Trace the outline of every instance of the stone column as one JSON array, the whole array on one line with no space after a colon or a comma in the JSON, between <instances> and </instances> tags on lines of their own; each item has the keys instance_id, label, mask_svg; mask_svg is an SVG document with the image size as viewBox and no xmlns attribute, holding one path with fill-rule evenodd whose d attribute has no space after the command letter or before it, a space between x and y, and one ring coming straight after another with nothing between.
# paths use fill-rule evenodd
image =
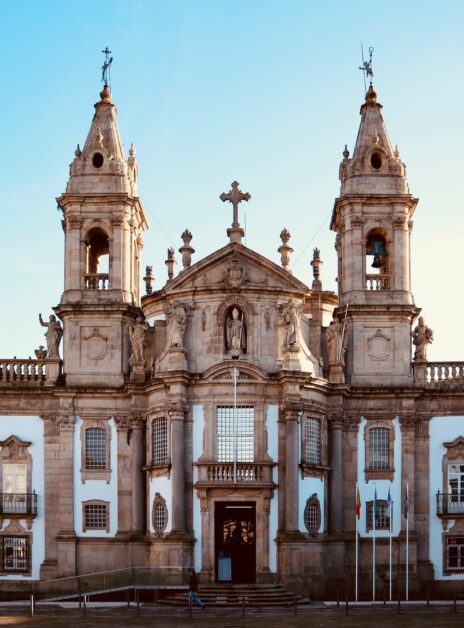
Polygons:
<instances>
[{"instance_id":1,"label":"stone column","mask_svg":"<svg viewBox=\"0 0 464 628\"><path fill-rule=\"evenodd\" d=\"M344 424L343 443L344 445L342 454L343 458L343 497L344 501L343 516L343 529L346 531L355 531L354 505L356 502L356 483L358 480L358 436L360 421L360 417L356 416L349 416L345 418Z\"/></svg>"},{"instance_id":2,"label":"stone column","mask_svg":"<svg viewBox=\"0 0 464 628\"><path fill-rule=\"evenodd\" d=\"M132 517L131 526L133 531L145 532L146 497L145 474L143 468L145 464L145 444L146 422L143 416L139 415L132 418L130 422L131 435L132 461Z\"/></svg>"},{"instance_id":3,"label":"stone column","mask_svg":"<svg viewBox=\"0 0 464 628\"><path fill-rule=\"evenodd\" d=\"M56 539L60 527L60 523L56 515L58 511L60 500L60 478L61 474L59 466L57 466L56 461L59 457L60 445L60 431L59 418L53 415L41 416L44 421L44 482L45 554L44 561L41 566L40 579L48 579L55 578L57 574L57 550Z\"/></svg>"},{"instance_id":4,"label":"stone column","mask_svg":"<svg viewBox=\"0 0 464 628\"><path fill-rule=\"evenodd\" d=\"M402 440L401 445L402 481L402 496L401 500L402 522L402 528L406 530L406 521L404 517L404 507L406 496L406 487L409 486L409 498L408 502L409 524L409 531L412 532L415 528L415 463L414 459L415 441L415 431L416 419L414 415L405 415L400 416L401 436Z\"/></svg>"},{"instance_id":5,"label":"stone column","mask_svg":"<svg viewBox=\"0 0 464 628\"><path fill-rule=\"evenodd\" d=\"M60 476L58 480L59 492L59 501L56 511L51 515L56 517L58 530L57 541L58 577L76 575L76 539L74 521L74 415L68 415L59 417L60 443L57 462Z\"/></svg>"},{"instance_id":6,"label":"stone column","mask_svg":"<svg viewBox=\"0 0 464 628\"><path fill-rule=\"evenodd\" d=\"M342 456L343 452L342 445L343 415L339 414L333 414L329 416L329 422L331 430L331 454L330 499L330 530L333 532L341 532L343 521L343 476L342 472L343 464Z\"/></svg>"},{"instance_id":7,"label":"stone column","mask_svg":"<svg viewBox=\"0 0 464 628\"><path fill-rule=\"evenodd\" d=\"M429 510L429 479L430 475L429 462L429 448L430 444L429 427L430 416L419 418L416 426L415 449L415 492L416 498L414 506L415 510L416 526L416 531L418 535L418 561L424 562L429 560L429 527L430 523Z\"/></svg>"},{"instance_id":8,"label":"stone column","mask_svg":"<svg viewBox=\"0 0 464 628\"><path fill-rule=\"evenodd\" d=\"M185 497L185 480L184 457L184 419L185 409L181 403L172 405L169 411L171 426L171 471L172 493L172 532L185 533L185 509L184 505Z\"/></svg>"},{"instance_id":9,"label":"stone column","mask_svg":"<svg viewBox=\"0 0 464 628\"><path fill-rule=\"evenodd\" d=\"M130 423L129 417L125 416L115 416L114 420L117 432L117 460L110 459L111 469L117 469L118 487L118 534L126 533L131 529L132 515L132 497L131 456L129 435Z\"/></svg>"},{"instance_id":10,"label":"stone column","mask_svg":"<svg viewBox=\"0 0 464 628\"><path fill-rule=\"evenodd\" d=\"M299 460L298 441L298 421L299 411L296 406L286 406L284 409L286 430L285 431L286 440L285 459L285 532L295 532L299 531L299 526L298 517L299 513L298 494L298 464Z\"/></svg>"}]
</instances>

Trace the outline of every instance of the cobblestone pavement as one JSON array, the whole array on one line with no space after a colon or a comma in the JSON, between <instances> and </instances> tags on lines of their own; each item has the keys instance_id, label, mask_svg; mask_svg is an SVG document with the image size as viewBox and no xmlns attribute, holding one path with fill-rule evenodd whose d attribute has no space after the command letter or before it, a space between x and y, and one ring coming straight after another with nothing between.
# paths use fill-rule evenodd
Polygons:
<instances>
[{"instance_id":1,"label":"cobblestone pavement","mask_svg":"<svg viewBox=\"0 0 464 628\"><path fill-rule=\"evenodd\" d=\"M85 617L77 607L67 608L57 605L38 606L34 618L27 614L29 609L25 607L5 605L0 607L0 626L38 626L75 628L73 626L107 626L113 628L124 628L128 626L147 626L195 628L211 627L220 628L246 628L250 627L265 628L310 628L351 627L418 627L451 628L464 626L464 606L460 605L455 614L452 603L445 606L413 606L403 607L398 615L396 606L386 607L368 605L356 608L350 607L348 617L344 608L337 609L335 606L313 605L309 608L299 608L295 618L293 611L280 609L258 610L247 609L245 617L242 617L240 609L195 609L192 615L181 609L151 606L147 604L140 607L138 617L136 608L128 609L126 605L116 604L106 605L89 604Z\"/></svg>"}]
</instances>

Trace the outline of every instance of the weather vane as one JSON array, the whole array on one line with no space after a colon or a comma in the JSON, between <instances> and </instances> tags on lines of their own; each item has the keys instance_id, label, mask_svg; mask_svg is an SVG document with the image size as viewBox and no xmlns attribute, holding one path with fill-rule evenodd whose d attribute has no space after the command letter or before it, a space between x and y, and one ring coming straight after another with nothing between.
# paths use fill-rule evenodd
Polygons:
<instances>
[{"instance_id":1,"label":"weather vane","mask_svg":"<svg viewBox=\"0 0 464 628\"><path fill-rule=\"evenodd\" d=\"M105 60L102 66L102 78L101 80L104 85L110 85L110 67L114 58L110 56L111 52L107 46L102 52L105 56Z\"/></svg>"},{"instance_id":2,"label":"weather vane","mask_svg":"<svg viewBox=\"0 0 464 628\"><path fill-rule=\"evenodd\" d=\"M364 85L365 91L367 91L366 78L374 76L372 65L372 56L374 51L374 47L369 47L369 59L367 62L364 58L363 44L361 43L362 60L362 64L359 68L363 73Z\"/></svg>"}]
</instances>

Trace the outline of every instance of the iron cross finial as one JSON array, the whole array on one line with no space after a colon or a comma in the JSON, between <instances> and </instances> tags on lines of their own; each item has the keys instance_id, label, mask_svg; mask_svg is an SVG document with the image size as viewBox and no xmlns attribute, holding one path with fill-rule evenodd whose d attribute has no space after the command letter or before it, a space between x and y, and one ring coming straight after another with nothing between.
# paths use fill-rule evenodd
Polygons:
<instances>
[{"instance_id":1,"label":"iron cross finial","mask_svg":"<svg viewBox=\"0 0 464 628\"><path fill-rule=\"evenodd\" d=\"M238 206L240 202L244 200L247 201L252 197L249 193L242 193L239 188L239 183L235 180L231 185L231 189L228 194L222 193L219 198L224 202L227 201L231 202L233 209L233 220L232 227L236 228L240 227L238 219Z\"/></svg>"},{"instance_id":2,"label":"iron cross finial","mask_svg":"<svg viewBox=\"0 0 464 628\"><path fill-rule=\"evenodd\" d=\"M363 72L365 92L367 90L366 83L366 78L374 76L372 65L372 56L374 51L374 47L369 47L369 59L367 60L364 59L363 45L361 43L362 61L362 65L357 68Z\"/></svg>"},{"instance_id":3,"label":"iron cross finial","mask_svg":"<svg viewBox=\"0 0 464 628\"><path fill-rule=\"evenodd\" d=\"M102 52L105 56L105 60L102 66L102 78L101 80L104 85L109 85L110 81L110 67L114 58L110 56L111 52L107 46Z\"/></svg>"}]
</instances>

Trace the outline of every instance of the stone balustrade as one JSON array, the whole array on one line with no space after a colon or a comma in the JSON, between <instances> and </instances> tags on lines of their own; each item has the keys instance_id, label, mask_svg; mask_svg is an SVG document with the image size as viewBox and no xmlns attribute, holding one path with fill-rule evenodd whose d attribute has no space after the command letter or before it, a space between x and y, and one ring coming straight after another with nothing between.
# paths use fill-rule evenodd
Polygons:
<instances>
[{"instance_id":1,"label":"stone balustrade","mask_svg":"<svg viewBox=\"0 0 464 628\"><path fill-rule=\"evenodd\" d=\"M86 273L85 276L85 288L95 290L105 290L109 289L109 273Z\"/></svg>"},{"instance_id":2,"label":"stone balustrade","mask_svg":"<svg viewBox=\"0 0 464 628\"><path fill-rule=\"evenodd\" d=\"M53 385L61 374L61 360L57 359L0 359L0 387L4 387L17 385L34 386Z\"/></svg>"},{"instance_id":3,"label":"stone balustrade","mask_svg":"<svg viewBox=\"0 0 464 628\"><path fill-rule=\"evenodd\" d=\"M371 291L384 290L389 290L389 276L384 274L367 274L366 277L366 289Z\"/></svg>"},{"instance_id":4,"label":"stone balustrade","mask_svg":"<svg viewBox=\"0 0 464 628\"><path fill-rule=\"evenodd\" d=\"M225 463L197 463L199 474L198 482L202 484L215 485L228 485L236 483L245 484L267 484L272 483L272 471L273 463L244 463L240 462L235 465L235 475L234 472L234 465L232 461Z\"/></svg>"},{"instance_id":5,"label":"stone balustrade","mask_svg":"<svg viewBox=\"0 0 464 628\"><path fill-rule=\"evenodd\" d=\"M464 386L464 362L414 362L413 365L414 376L417 383L428 384L435 384L457 382L455 383L461 382Z\"/></svg>"}]
</instances>

